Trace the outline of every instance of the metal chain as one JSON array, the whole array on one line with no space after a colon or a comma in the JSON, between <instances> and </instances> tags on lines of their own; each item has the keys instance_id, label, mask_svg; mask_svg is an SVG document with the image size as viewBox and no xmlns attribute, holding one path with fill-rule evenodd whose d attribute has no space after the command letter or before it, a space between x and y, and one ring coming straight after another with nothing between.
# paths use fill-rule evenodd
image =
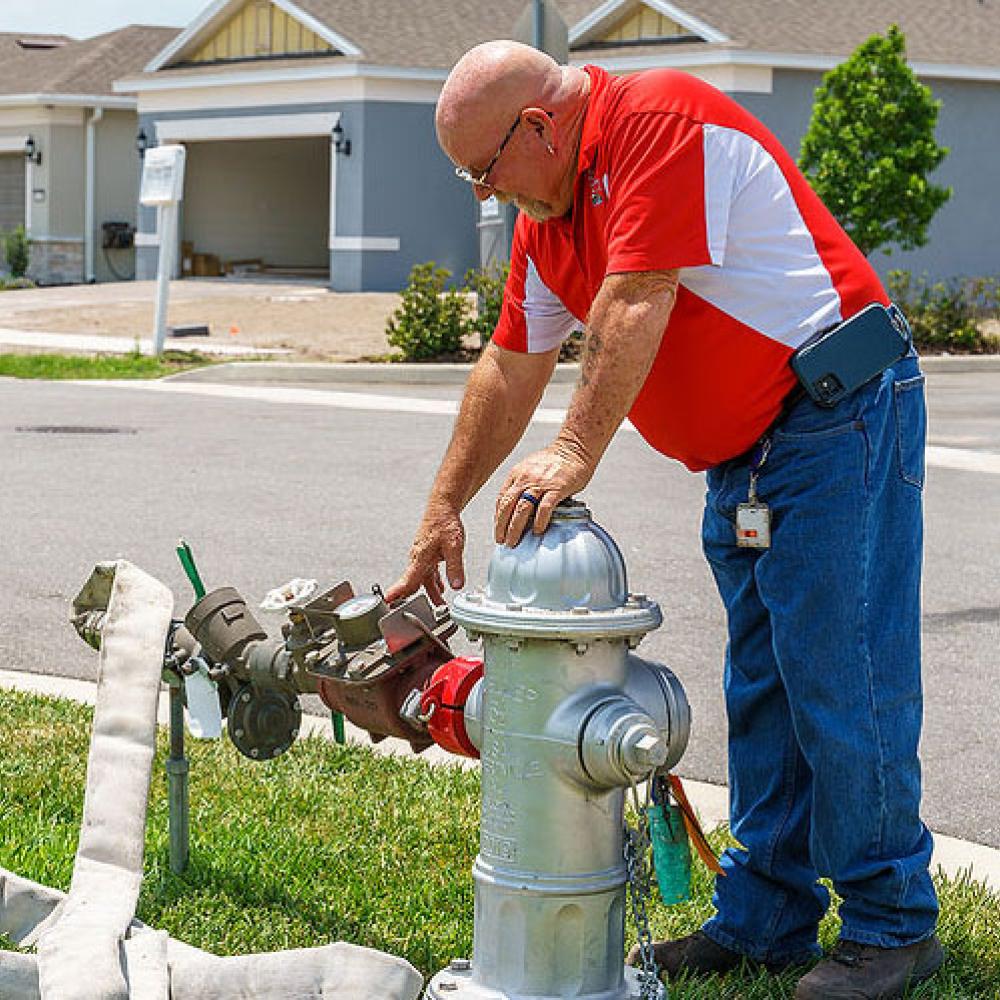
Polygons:
<instances>
[{"instance_id":1,"label":"metal chain","mask_svg":"<svg viewBox=\"0 0 1000 1000\"><path fill-rule=\"evenodd\" d=\"M656 1000L660 997L659 980L659 971L654 955L652 937L647 911L647 902L650 897L650 880L646 859L649 846L648 828L646 815L640 803L637 789L634 782L631 787L638 820L638 829L634 829L624 822L624 858L626 870L626 879L633 919L635 923L641 964L639 976L640 990L640 1000Z\"/></svg>"}]
</instances>

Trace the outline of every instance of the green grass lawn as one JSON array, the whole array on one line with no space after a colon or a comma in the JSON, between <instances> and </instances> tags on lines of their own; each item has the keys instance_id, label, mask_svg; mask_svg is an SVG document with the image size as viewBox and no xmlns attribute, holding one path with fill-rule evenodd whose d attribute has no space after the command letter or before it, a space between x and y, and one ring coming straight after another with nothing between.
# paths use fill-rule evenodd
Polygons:
<instances>
[{"instance_id":1,"label":"green grass lawn","mask_svg":"<svg viewBox=\"0 0 1000 1000\"><path fill-rule=\"evenodd\" d=\"M427 977L454 957L471 955L473 891L470 869L477 847L478 775L455 767L432 768L423 762L379 757L357 746L341 747L318 740L302 741L279 760L258 764L242 759L227 741L191 744L191 866L182 877L171 874L167 862L166 732L161 732L152 785L146 845L146 873L138 917L189 943L223 955L317 945L340 939L405 956ZM92 710L69 702L0 691L0 865L62 890L68 887L81 813ZM973 883L938 879L943 906L940 933L951 957L938 979L911 993L914 998L1000 998L1000 900ZM792 996L796 977L736 976L677 985L670 993L677 1000L775 1000ZM692 902L674 908L652 907L652 926L657 936L683 934L695 929L710 911L708 875L698 870ZM836 939L836 917L828 917L822 932L825 945Z\"/></svg>"},{"instance_id":2,"label":"green grass lawn","mask_svg":"<svg viewBox=\"0 0 1000 1000\"><path fill-rule=\"evenodd\" d=\"M134 351L123 355L80 356L55 354L20 354L0 353L0 375L24 379L146 379L155 378L214 363L196 352L166 351L159 358Z\"/></svg>"}]
</instances>

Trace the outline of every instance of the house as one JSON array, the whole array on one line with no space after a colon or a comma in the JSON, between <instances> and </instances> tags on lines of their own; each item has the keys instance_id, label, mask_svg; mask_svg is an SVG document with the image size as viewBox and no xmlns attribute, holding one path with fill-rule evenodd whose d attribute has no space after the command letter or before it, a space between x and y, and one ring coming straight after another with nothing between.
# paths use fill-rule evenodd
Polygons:
<instances>
[{"instance_id":1,"label":"house","mask_svg":"<svg viewBox=\"0 0 1000 1000\"><path fill-rule=\"evenodd\" d=\"M31 241L29 275L45 283L81 282L133 276L134 264L131 250L103 250L102 223L117 222L127 230L134 227L140 163L135 150L136 98L113 92L112 83L121 73L140 68L176 34L178 29L132 26L82 41L62 36L0 35L0 230L7 231L24 224Z\"/></svg>"},{"instance_id":2,"label":"house","mask_svg":"<svg viewBox=\"0 0 1000 1000\"><path fill-rule=\"evenodd\" d=\"M255 262L286 272L328 276L331 286L345 290L398 289L414 263L432 259L459 274L478 262L479 208L435 145L432 108L448 70L465 50L482 40L510 35L526 0L216 0L147 64L142 74L118 80L116 91L137 94L140 129L150 142L184 142L189 154L181 239L221 260ZM667 65L695 73L730 93L767 123L793 153L797 152L821 77L870 35L898 22L907 37L911 64L942 102L938 139L952 150L935 178L956 191L933 224L928 248L875 258L879 270L900 266L937 275L996 273L1000 268L992 233L1000 213L995 126L1000 110L1000 0L843 0L833 8L813 0L755 0L754 4L717 0L551 0L570 28L571 63L597 63L618 74ZM155 215L141 212L137 272L147 277L154 275L158 250Z\"/></svg>"}]
</instances>

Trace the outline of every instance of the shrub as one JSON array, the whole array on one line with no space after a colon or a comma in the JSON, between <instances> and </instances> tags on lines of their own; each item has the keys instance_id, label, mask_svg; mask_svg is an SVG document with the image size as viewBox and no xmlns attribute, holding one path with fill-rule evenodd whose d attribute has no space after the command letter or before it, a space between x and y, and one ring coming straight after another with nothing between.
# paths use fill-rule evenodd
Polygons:
<instances>
[{"instance_id":1,"label":"shrub","mask_svg":"<svg viewBox=\"0 0 1000 1000\"><path fill-rule=\"evenodd\" d=\"M36 283L26 277L17 278L0 276L0 291L16 290L36 287Z\"/></svg>"},{"instance_id":2,"label":"shrub","mask_svg":"<svg viewBox=\"0 0 1000 1000\"><path fill-rule=\"evenodd\" d=\"M468 333L478 335L480 346L484 347L489 341L499 320L502 305L503 293L509 271L509 262L466 271L464 282L464 290L476 294L477 306L476 316L467 322Z\"/></svg>"},{"instance_id":3,"label":"shrub","mask_svg":"<svg viewBox=\"0 0 1000 1000\"><path fill-rule=\"evenodd\" d=\"M426 361L445 356L453 356L461 352L466 328L467 300L460 291L445 288L452 273L444 268L438 268L433 261L413 266L407 287L401 292L402 302L387 324L387 338L389 343L400 351L406 361Z\"/></svg>"},{"instance_id":4,"label":"shrub","mask_svg":"<svg viewBox=\"0 0 1000 1000\"><path fill-rule=\"evenodd\" d=\"M2 239L4 252L8 268L15 279L24 277L28 269L29 263L29 242L23 225L20 225L8 233L3 234Z\"/></svg>"},{"instance_id":5,"label":"shrub","mask_svg":"<svg viewBox=\"0 0 1000 1000\"><path fill-rule=\"evenodd\" d=\"M1000 278L958 278L931 283L925 275L915 279L906 270L893 270L888 274L887 285L890 295L907 316L918 348L961 353L984 353L997 350L997 340L983 332L983 320L1000 312Z\"/></svg>"}]
</instances>

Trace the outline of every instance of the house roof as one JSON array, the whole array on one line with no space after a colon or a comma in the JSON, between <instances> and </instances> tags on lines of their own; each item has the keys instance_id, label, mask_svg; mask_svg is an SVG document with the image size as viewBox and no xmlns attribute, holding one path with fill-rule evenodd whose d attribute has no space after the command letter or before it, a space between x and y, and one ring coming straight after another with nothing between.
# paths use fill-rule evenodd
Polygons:
<instances>
[{"instance_id":1,"label":"house roof","mask_svg":"<svg viewBox=\"0 0 1000 1000\"><path fill-rule=\"evenodd\" d=\"M16 43L27 36L23 33L0 35L0 95L64 95L113 96L112 81L126 74L137 72L178 33L178 29L152 26L132 25L84 40L76 40L63 36L45 36L66 43L52 48L23 48Z\"/></svg>"},{"instance_id":2,"label":"house roof","mask_svg":"<svg viewBox=\"0 0 1000 1000\"><path fill-rule=\"evenodd\" d=\"M672 51L735 49L771 53L845 57L873 33L884 33L890 24L897 23L906 37L908 58L913 62L971 66L1000 66L1000 0L839 0L833 8L821 0L675 0L672 6L720 31L729 41L715 44L687 43L678 48L664 44L593 45L586 42L574 46L574 58L668 54ZM600 5L590 0L560 0L576 24ZM623 0L622 13L629 9L630 0Z\"/></svg>"},{"instance_id":3,"label":"house roof","mask_svg":"<svg viewBox=\"0 0 1000 1000\"><path fill-rule=\"evenodd\" d=\"M1000 0L838 0L835 16L825 0L649 0L649 5L714 30L716 40L678 43L599 44L601 30L572 44L572 60L602 62L621 57L641 57L668 62L681 55L684 61L734 52L762 54L761 61L781 65L779 56L800 57L798 65L842 59L868 37L898 22L906 36L908 55L913 63L965 67L1000 68ZM285 0L283 9L296 8L353 45L361 54L316 57L310 64L346 62L445 71L466 51L479 42L508 35L530 0L316 0ZM552 0L571 30L599 10L609 15L604 30L639 6L641 0ZM225 66L178 66L144 76L248 71L254 64L243 62ZM165 34L162 46L148 48L146 61L129 55L133 76L175 37ZM129 77L129 67L118 65L114 77ZM214 6L215 11L225 10L220 0ZM7 77L6 66L0 73L0 82ZM167 32L171 29L140 29Z\"/></svg>"}]
</instances>

